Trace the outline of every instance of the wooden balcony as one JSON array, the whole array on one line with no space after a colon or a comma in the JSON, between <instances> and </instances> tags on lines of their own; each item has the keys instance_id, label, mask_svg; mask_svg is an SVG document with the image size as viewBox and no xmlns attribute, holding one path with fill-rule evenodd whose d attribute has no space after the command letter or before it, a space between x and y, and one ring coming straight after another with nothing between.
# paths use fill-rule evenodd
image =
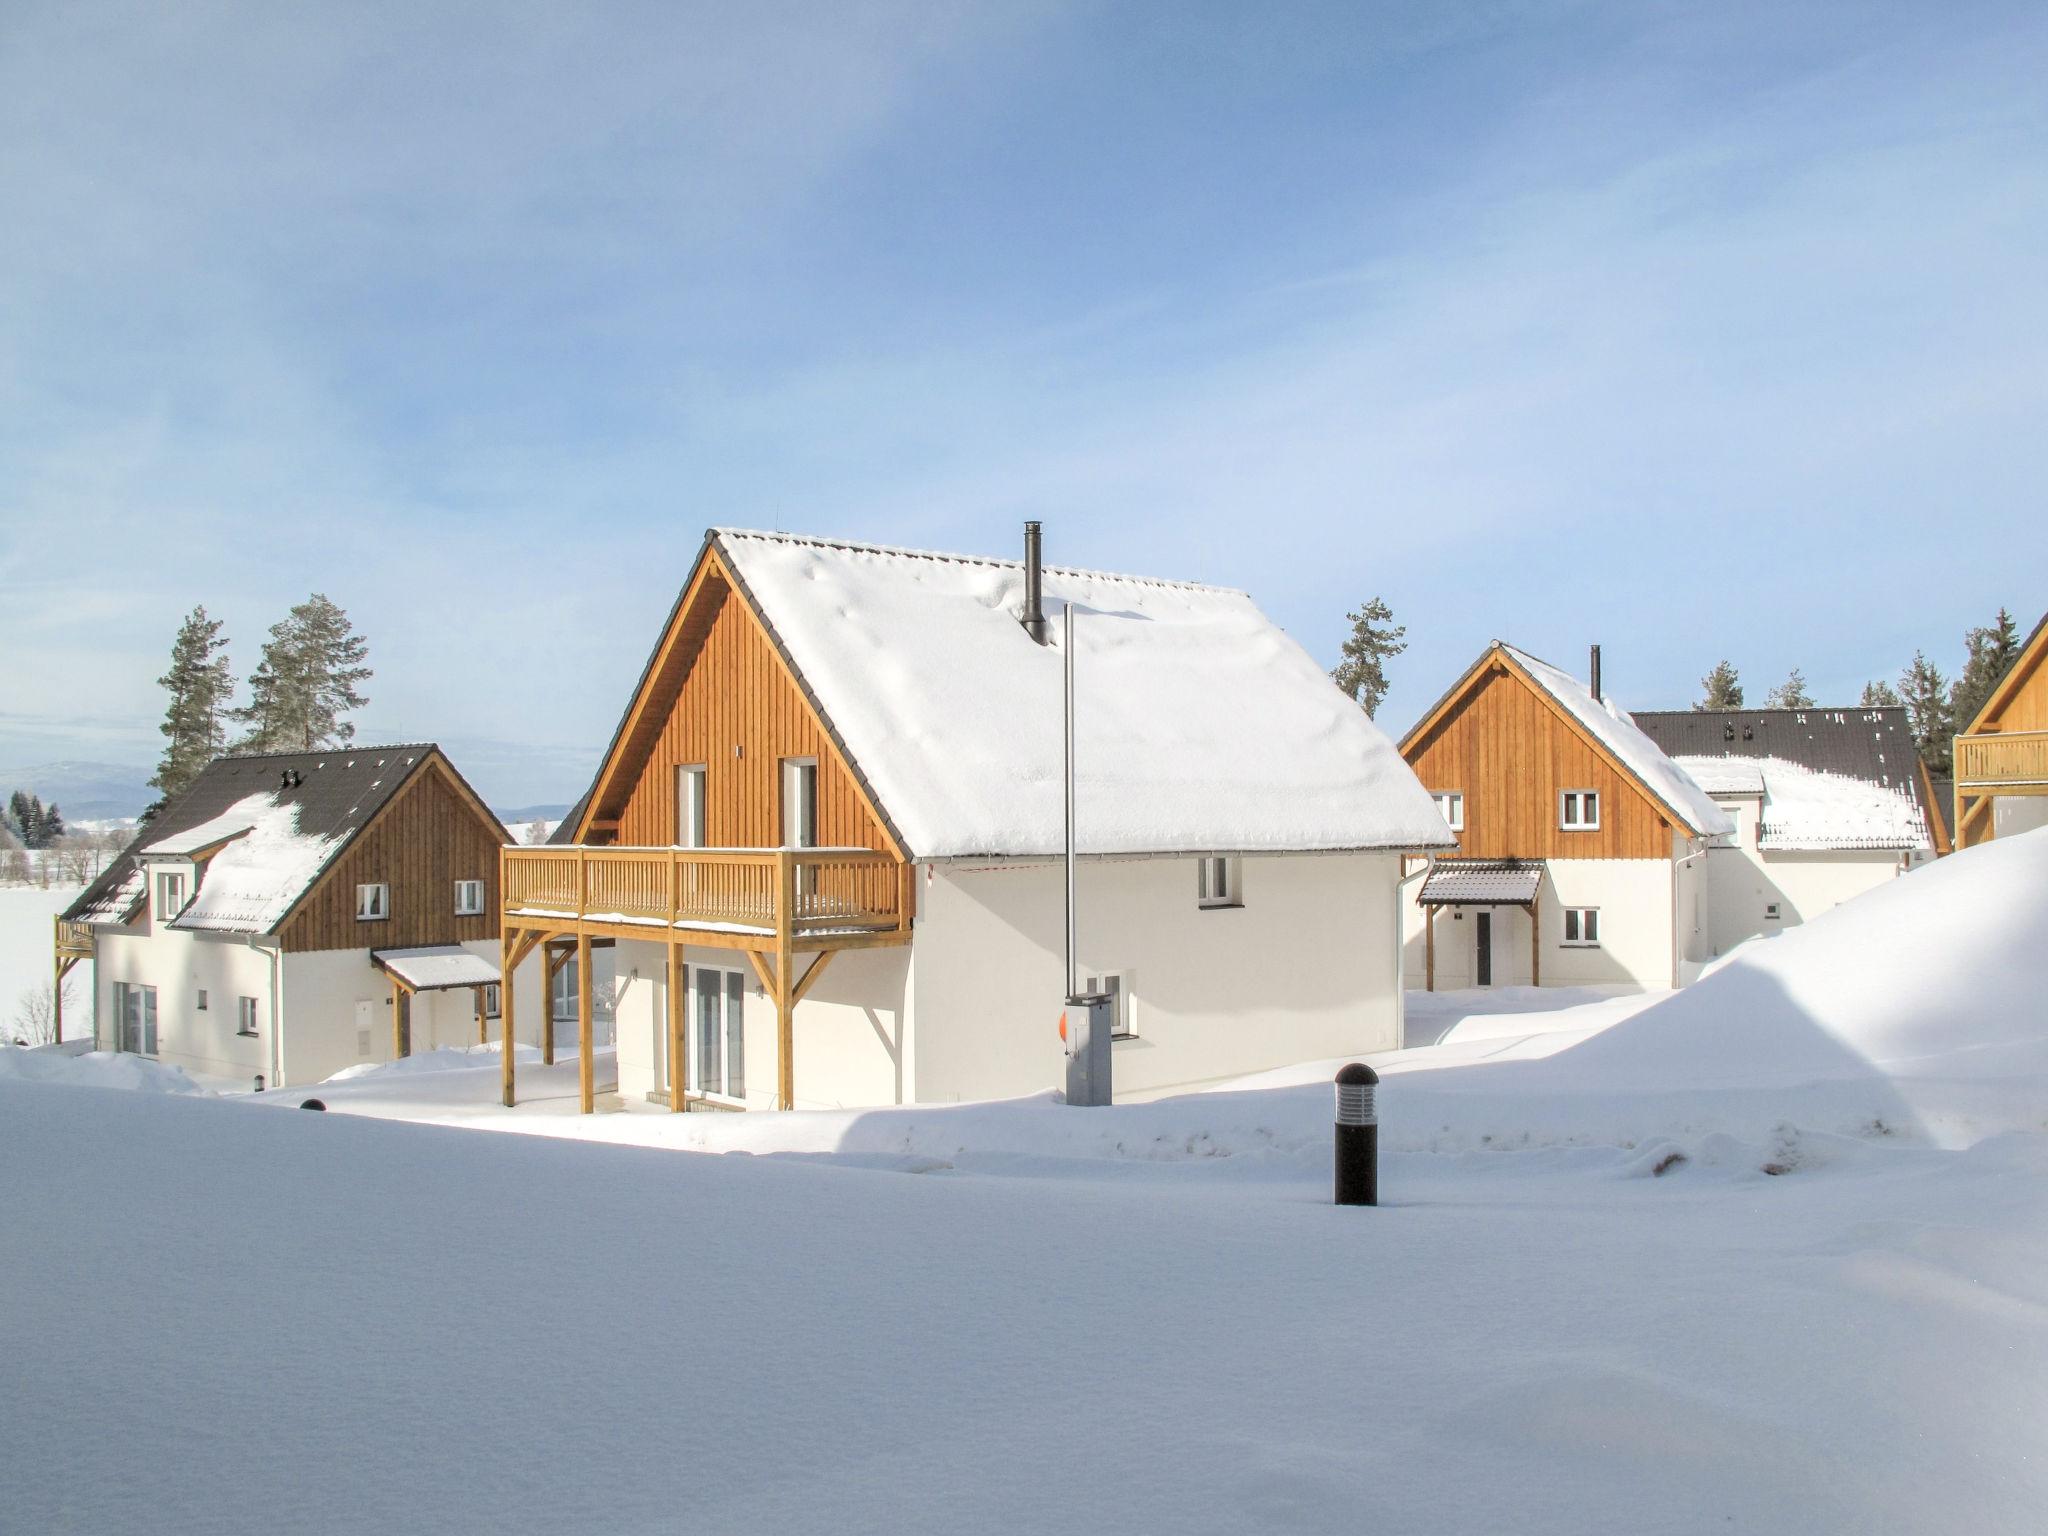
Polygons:
<instances>
[{"instance_id":1,"label":"wooden balcony","mask_svg":"<svg viewBox=\"0 0 2048 1536\"><path fill-rule=\"evenodd\" d=\"M58 961L74 961L92 958L95 952L93 932L89 924L67 921L60 917L55 920L54 949Z\"/></svg>"},{"instance_id":2,"label":"wooden balcony","mask_svg":"<svg viewBox=\"0 0 2048 1536\"><path fill-rule=\"evenodd\" d=\"M520 846L501 850L501 904L507 925L616 937L685 938L691 943L752 950L776 948L819 950L908 943L912 905L910 869L888 854L864 849L712 849Z\"/></svg>"},{"instance_id":3,"label":"wooden balcony","mask_svg":"<svg viewBox=\"0 0 2048 1536\"><path fill-rule=\"evenodd\" d=\"M2006 733L1958 736L1955 740L1955 778L1958 791L1974 794L2048 794L2048 731L2017 731Z\"/></svg>"}]
</instances>

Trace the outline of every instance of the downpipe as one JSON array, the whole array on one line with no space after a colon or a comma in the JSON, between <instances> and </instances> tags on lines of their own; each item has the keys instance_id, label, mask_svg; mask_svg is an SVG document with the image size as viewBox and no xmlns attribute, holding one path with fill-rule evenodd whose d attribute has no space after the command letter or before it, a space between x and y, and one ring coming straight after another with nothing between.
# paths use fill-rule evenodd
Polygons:
<instances>
[{"instance_id":1,"label":"downpipe","mask_svg":"<svg viewBox=\"0 0 2048 1536\"><path fill-rule=\"evenodd\" d=\"M1671 892L1671 939L1672 947L1671 970L1671 989L1679 990L1681 983L1681 950L1679 932L1678 891L1678 871L1688 864L1706 857L1712 850L1711 840L1703 840L1699 850L1673 862ZM1696 903L1694 914L1695 933L1697 932L1700 917Z\"/></svg>"},{"instance_id":2,"label":"downpipe","mask_svg":"<svg viewBox=\"0 0 2048 1536\"><path fill-rule=\"evenodd\" d=\"M1396 1049L1405 1049L1405 902L1409 886L1426 877L1433 869L1438 857L1435 852L1425 852L1423 865L1412 874L1402 876L1396 883L1393 922L1394 966L1393 970L1395 1003L1397 1016Z\"/></svg>"}]
</instances>

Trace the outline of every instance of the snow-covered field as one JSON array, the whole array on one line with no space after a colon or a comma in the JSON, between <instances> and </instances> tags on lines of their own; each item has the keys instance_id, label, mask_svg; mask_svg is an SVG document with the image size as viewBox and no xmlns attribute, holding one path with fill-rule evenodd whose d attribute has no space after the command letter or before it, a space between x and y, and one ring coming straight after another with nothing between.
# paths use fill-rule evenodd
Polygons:
<instances>
[{"instance_id":1,"label":"snow-covered field","mask_svg":"<svg viewBox=\"0 0 2048 1536\"><path fill-rule=\"evenodd\" d=\"M778 1116L564 1115L575 1067L521 1064L536 1101L514 1115L495 1108L493 1058L455 1052L321 1086L329 1114L299 1112L296 1093L231 1099L74 1086L133 1063L0 1061L0 1354L9 1369L0 1523L26 1530L558 1530L1704 1532L2033 1532L2048 1492L2048 832L1950 858L1736 958L1683 994L1426 1001L1443 1040L1385 1061L1383 1207L1329 1207L1329 1093L1322 1064L1223 1091L1096 1111L1039 1099L951 1108Z\"/></svg>"},{"instance_id":2,"label":"snow-covered field","mask_svg":"<svg viewBox=\"0 0 2048 1536\"><path fill-rule=\"evenodd\" d=\"M0 1038L12 1040L18 1011L28 990L49 986L52 973L53 919L77 897L82 886L71 884L43 888L35 886L0 887ZM67 990L67 1014L80 1029L89 1033L93 964L87 960L70 973Z\"/></svg>"}]
</instances>

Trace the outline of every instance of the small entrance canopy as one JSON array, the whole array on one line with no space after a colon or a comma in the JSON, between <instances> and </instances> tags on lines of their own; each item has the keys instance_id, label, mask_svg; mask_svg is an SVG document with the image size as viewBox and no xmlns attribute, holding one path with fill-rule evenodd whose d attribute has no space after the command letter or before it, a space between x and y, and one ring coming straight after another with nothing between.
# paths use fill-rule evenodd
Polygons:
<instances>
[{"instance_id":1,"label":"small entrance canopy","mask_svg":"<svg viewBox=\"0 0 2048 1536\"><path fill-rule=\"evenodd\" d=\"M411 1055L411 999L415 993L472 988L479 1045L488 1044L484 988L500 983L501 973L497 964L458 945L439 945L371 952L372 963L390 979L394 1059Z\"/></svg>"},{"instance_id":2,"label":"small entrance canopy","mask_svg":"<svg viewBox=\"0 0 2048 1536\"><path fill-rule=\"evenodd\" d=\"M1535 900L1543 879L1544 865L1539 861L1511 859L1481 860L1438 860L1417 897L1423 905L1528 905Z\"/></svg>"},{"instance_id":3,"label":"small entrance canopy","mask_svg":"<svg viewBox=\"0 0 2048 1536\"><path fill-rule=\"evenodd\" d=\"M1540 985L1541 930L1537 904L1546 866L1539 860L1507 859L1438 859L1416 897L1425 912L1426 989L1435 991L1435 952L1434 923L1437 910L1443 906L1521 906L1530 914L1531 948L1531 985Z\"/></svg>"},{"instance_id":4,"label":"small entrance canopy","mask_svg":"<svg viewBox=\"0 0 2048 1536\"><path fill-rule=\"evenodd\" d=\"M501 980L499 967L489 959L456 945L443 945L372 952L372 962L412 992L445 990L494 984Z\"/></svg>"}]
</instances>

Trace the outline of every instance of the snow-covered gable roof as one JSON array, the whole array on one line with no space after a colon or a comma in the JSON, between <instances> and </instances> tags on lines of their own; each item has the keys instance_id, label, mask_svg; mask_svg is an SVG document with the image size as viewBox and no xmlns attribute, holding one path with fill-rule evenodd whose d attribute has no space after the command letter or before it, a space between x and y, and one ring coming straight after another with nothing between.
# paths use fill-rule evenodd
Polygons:
<instances>
[{"instance_id":1,"label":"snow-covered gable roof","mask_svg":"<svg viewBox=\"0 0 2048 1536\"><path fill-rule=\"evenodd\" d=\"M244 803L192 827L162 836L146 843L139 851L144 858L190 856L248 833L256 825L254 813L244 810Z\"/></svg>"},{"instance_id":2,"label":"snow-covered gable roof","mask_svg":"<svg viewBox=\"0 0 2048 1536\"><path fill-rule=\"evenodd\" d=\"M1711 787L1745 774L1759 782L1762 798L1758 846L1768 851L1804 851L1932 848L1932 838L1918 798L1904 788L1877 784L1861 778L1817 771L1782 758L1685 757L1676 759L1684 769ZM1722 793L1758 793L1743 788Z\"/></svg>"},{"instance_id":3,"label":"snow-covered gable roof","mask_svg":"<svg viewBox=\"0 0 2048 1536\"><path fill-rule=\"evenodd\" d=\"M488 959L458 945L438 945L376 951L371 956L375 964L396 976L413 991L431 991L493 984L501 980L499 967Z\"/></svg>"},{"instance_id":4,"label":"snow-covered gable roof","mask_svg":"<svg viewBox=\"0 0 2048 1536\"><path fill-rule=\"evenodd\" d=\"M1596 700L1588 687L1561 669L1503 642L1501 648L1556 702L1602 745L1697 837L1731 835L1735 827L1724 811L1610 699Z\"/></svg>"},{"instance_id":5,"label":"snow-covered gable roof","mask_svg":"<svg viewBox=\"0 0 2048 1536\"><path fill-rule=\"evenodd\" d=\"M913 857L1044 856L1062 848L1062 602L1076 606L1078 846L1086 853L1289 851L1453 846L1441 815L1389 740L1242 591L1050 567L1043 572L1050 644L1039 646L1021 628L1022 564L735 530L715 530L711 536Z\"/></svg>"},{"instance_id":6,"label":"snow-covered gable roof","mask_svg":"<svg viewBox=\"0 0 2048 1536\"><path fill-rule=\"evenodd\" d=\"M281 921L347 838L343 834L321 837L301 832L299 806L279 803L272 793L257 792L236 805L230 814L242 820L245 829L207 862L191 900L170 926L187 931L266 933Z\"/></svg>"}]
</instances>

